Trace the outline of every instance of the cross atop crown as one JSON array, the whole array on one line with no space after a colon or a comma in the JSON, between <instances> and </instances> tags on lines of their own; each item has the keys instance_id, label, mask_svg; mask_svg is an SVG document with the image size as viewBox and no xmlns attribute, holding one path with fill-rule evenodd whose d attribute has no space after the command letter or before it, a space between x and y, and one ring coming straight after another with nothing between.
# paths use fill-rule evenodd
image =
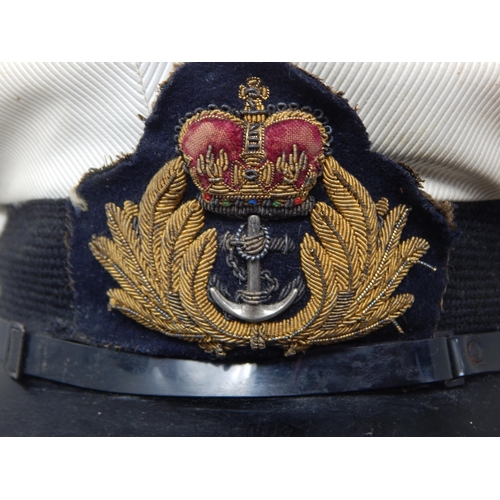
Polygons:
<instances>
[{"instance_id":1,"label":"cross atop crown","mask_svg":"<svg viewBox=\"0 0 500 500\"><path fill-rule=\"evenodd\" d=\"M261 85L261 79L257 77L251 77L247 79L246 85L240 85L238 97L246 102L242 114L246 121L259 122L264 121L267 116L263 102L269 98L270 93L268 87Z\"/></svg>"}]
</instances>

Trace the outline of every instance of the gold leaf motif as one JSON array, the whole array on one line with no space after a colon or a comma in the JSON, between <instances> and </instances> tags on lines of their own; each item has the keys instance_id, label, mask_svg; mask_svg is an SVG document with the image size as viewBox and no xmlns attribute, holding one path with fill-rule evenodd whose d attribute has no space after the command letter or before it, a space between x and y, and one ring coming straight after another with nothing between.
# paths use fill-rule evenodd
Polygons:
<instances>
[{"instance_id":1,"label":"gold leaf motif","mask_svg":"<svg viewBox=\"0 0 500 500\"><path fill-rule=\"evenodd\" d=\"M101 236L93 238L89 245L95 257L117 282L120 288L109 290L109 308L118 310L146 327L174 337L196 342L205 350L221 356L231 348L249 345L256 350L271 345L283 347L286 355L292 355L315 344L328 344L366 335L397 319L412 305L414 298L411 294L393 295L411 268L427 252L429 245L424 239L416 237L401 241L401 235L410 214L409 208L403 205L390 208L386 197L376 203L357 179L346 171L331 156L324 159L324 184L332 205L317 203L311 214L311 222L318 239L306 233L300 246L300 258L310 296L308 303L292 318L254 324L227 319L208 298L208 284L217 253L217 234L215 228L202 232L204 224L204 212L198 202L193 200L180 204L187 183L181 156L167 163L151 180L139 205L126 201L122 209L111 203L105 207L112 239Z\"/></svg>"},{"instance_id":2,"label":"gold leaf motif","mask_svg":"<svg viewBox=\"0 0 500 500\"><path fill-rule=\"evenodd\" d=\"M163 241L160 254L160 263L159 267L160 273L164 280L164 289L168 292L179 292L179 277L182 260L185 252L203 226L204 222L204 216L203 211L197 201L193 200L185 203L177 210L174 213L166 223Z\"/></svg>"},{"instance_id":3,"label":"gold leaf motif","mask_svg":"<svg viewBox=\"0 0 500 500\"><path fill-rule=\"evenodd\" d=\"M183 170L183 161L181 157L167 163L151 180L140 202L138 213L138 223L142 253L148 265L155 274L157 270L155 264L155 256L159 252L161 245L163 228L166 222L181 201L186 187L186 175Z\"/></svg>"}]
</instances>

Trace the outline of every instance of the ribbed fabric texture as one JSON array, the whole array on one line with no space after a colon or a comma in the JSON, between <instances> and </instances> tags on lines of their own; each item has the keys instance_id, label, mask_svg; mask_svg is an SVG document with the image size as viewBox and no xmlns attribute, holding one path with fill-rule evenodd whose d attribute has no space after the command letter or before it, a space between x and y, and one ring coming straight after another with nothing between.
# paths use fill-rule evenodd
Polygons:
<instances>
[{"instance_id":1,"label":"ribbed fabric texture","mask_svg":"<svg viewBox=\"0 0 500 500\"><path fill-rule=\"evenodd\" d=\"M419 172L426 181L424 188L438 200L463 200L500 199L500 64L496 63L299 63L300 67L318 76L335 91L344 91L351 105L357 107L359 115L366 127L372 142L372 149L396 161L406 163Z\"/></svg>"},{"instance_id":2,"label":"ribbed fabric texture","mask_svg":"<svg viewBox=\"0 0 500 500\"><path fill-rule=\"evenodd\" d=\"M9 63L0 65L0 203L9 203L33 199L68 196L69 191L90 168L99 168L113 161L118 154L133 152L143 131L143 119L149 115L156 97L158 84L167 78L173 67L170 63ZM500 198L500 63L297 63L303 68L319 77L336 91L343 91L350 104L357 107L370 135L374 150L413 167L426 179L425 190L438 199L475 200Z\"/></svg>"},{"instance_id":3,"label":"ribbed fabric texture","mask_svg":"<svg viewBox=\"0 0 500 500\"><path fill-rule=\"evenodd\" d=\"M450 278L444 302L444 310L439 325L441 329L454 331L458 333L495 331L500 329L500 201L486 201L485 202L465 203L458 204L455 211L460 236L453 250L449 268Z\"/></svg>"},{"instance_id":4,"label":"ribbed fabric texture","mask_svg":"<svg viewBox=\"0 0 500 500\"><path fill-rule=\"evenodd\" d=\"M9 207L8 220L4 233L0 239L0 316L22 322L29 328L33 328L40 333L46 332L57 335L58 330L64 330L68 328L73 319L73 299L67 267L66 226L67 200L41 200L27 203L17 207L13 206Z\"/></svg>"},{"instance_id":5,"label":"ribbed fabric texture","mask_svg":"<svg viewBox=\"0 0 500 500\"><path fill-rule=\"evenodd\" d=\"M156 95L158 83L166 79L171 69L171 63L25 63L11 64L0 64L0 203L9 203L34 199L67 197L70 190L89 169L101 167L114 161L119 154L133 152L143 131L144 121L150 114Z\"/></svg>"}]
</instances>

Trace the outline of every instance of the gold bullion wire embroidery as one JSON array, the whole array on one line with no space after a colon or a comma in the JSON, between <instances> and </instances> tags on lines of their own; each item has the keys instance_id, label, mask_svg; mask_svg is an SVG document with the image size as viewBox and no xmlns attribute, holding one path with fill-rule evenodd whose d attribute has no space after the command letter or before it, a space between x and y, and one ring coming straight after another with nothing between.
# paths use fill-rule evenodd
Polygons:
<instances>
[{"instance_id":1,"label":"gold bullion wire embroidery","mask_svg":"<svg viewBox=\"0 0 500 500\"><path fill-rule=\"evenodd\" d=\"M316 237L306 233L300 246L301 266L311 295L308 303L293 318L255 323L227 319L208 298L208 283L217 252L217 236L215 228L202 232L205 212L197 200L188 201L179 206L186 186L183 157L172 159L152 178L138 206L127 200L122 209L112 203L106 204L107 223L113 239L95 235L89 245L95 257L121 287L108 290L109 309L115 309L151 329L171 336L198 343L202 349L222 357L229 349L248 345L257 350L270 345L282 347L288 356L314 345L324 345L364 336L391 322L401 331L395 321L413 304L414 296L408 293L393 294L412 266L417 263L430 247L425 239L413 237L400 241L410 210L406 205L399 205L390 209L387 198L382 198L376 203L358 180L342 168L332 156L323 159L325 189L334 207L322 202L316 203L310 215Z\"/></svg>"}]
</instances>

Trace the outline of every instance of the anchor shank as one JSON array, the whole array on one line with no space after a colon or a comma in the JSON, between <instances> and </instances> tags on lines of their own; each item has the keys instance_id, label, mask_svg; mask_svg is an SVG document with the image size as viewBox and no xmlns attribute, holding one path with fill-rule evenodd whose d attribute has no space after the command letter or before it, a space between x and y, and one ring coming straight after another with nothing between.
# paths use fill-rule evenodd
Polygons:
<instances>
[{"instance_id":1,"label":"anchor shank","mask_svg":"<svg viewBox=\"0 0 500 500\"><path fill-rule=\"evenodd\" d=\"M285 298L274 304L254 304L235 302L232 301L222 294L215 286L211 286L208 291L214 302L222 309L231 315L235 318L248 322L255 323L260 323L276 317L290 307L294 302L298 294L298 288L292 288ZM261 292L261 265L260 261L265 252L261 252L261 254L255 256L253 261L250 256L247 260L247 287L246 291L257 294ZM247 237L259 236L261 229L261 221L259 215L250 215L247 220ZM237 235L241 236L240 231Z\"/></svg>"},{"instance_id":2,"label":"anchor shank","mask_svg":"<svg viewBox=\"0 0 500 500\"><path fill-rule=\"evenodd\" d=\"M247 260L247 291L250 292L257 292L257 293L261 291L261 266L260 259L253 260ZM257 215L252 215L248 216L247 233L249 237L253 236L257 236L260 232L261 223L260 222L260 217Z\"/></svg>"}]
</instances>

